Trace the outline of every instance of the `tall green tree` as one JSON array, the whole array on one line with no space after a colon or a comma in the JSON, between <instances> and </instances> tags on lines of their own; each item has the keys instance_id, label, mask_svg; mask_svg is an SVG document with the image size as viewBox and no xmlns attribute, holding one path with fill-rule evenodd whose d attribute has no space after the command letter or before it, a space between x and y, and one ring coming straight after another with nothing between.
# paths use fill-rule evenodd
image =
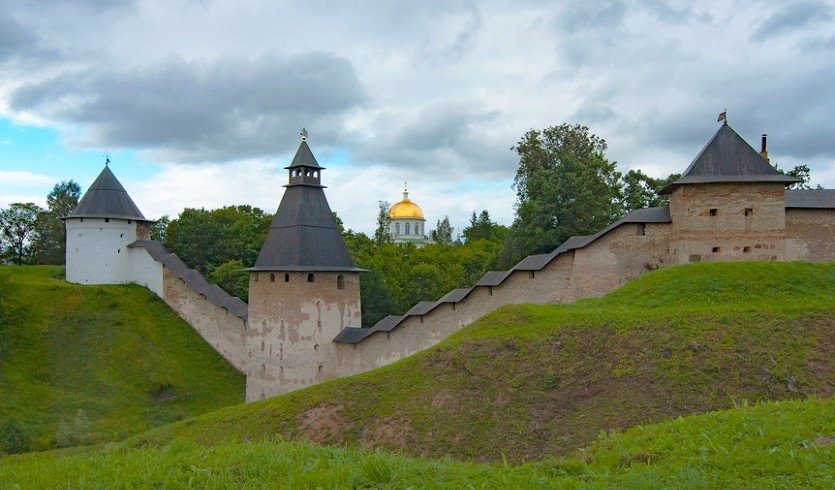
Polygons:
<instances>
[{"instance_id":1,"label":"tall green tree","mask_svg":"<svg viewBox=\"0 0 835 490\"><path fill-rule=\"evenodd\" d=\"M515 219L502 252L503 265L508 267L529 254L549 252L573 235L594 233L622 215L620 176L615 162L611 162L605 157L606 141L590 132L588 126L564 124L539 130L529 130L513 148L520 158L514 184L517 196Z\"/></svg>"},{"instance_id":2,"label":"tall green tree","mask_svg":"<svg viewBox=\"0 0 835 490\"><path fill-rule=\"evenodd\" d=\"M151 239L152 240L162 243L165 243L166 233L168 226L171 221L170 217L166 214L157 219L154 223L152 223L150 231Z\"/></svg>"},{"instance_id":3,"label":"tall green tree","mask_svg":"<svg viewBox=\"0 0 835 490\"><path fill-rule=\"evenodd\" d=\"M34 203L12 203L9 207L0 211L0 232L6 245L3 255L11 262L17 264L23 264L29 262L31 253L30 242L36 229L36 222L39 214L45 211Z\"/></svg>"},{"instance_id":4,"label":"tall green tree","mask_svg":"<svg viewBox=\"0 0 835 490\"><path fill-rule=\"evenodd\" d=\"M246 205L224 207L213 210L187 208L175 219L170 222L165 233L165 245L191 267L196 268L206 276L213 268L232 260L239 260L247 267L253 266L270 226L272 216L257 208Z\"/></svg>"},{"instance_id":5,"label":"tall green tree","mask_svg":"<svg viewBox=\"0 0 835 490\"><path fill-rule=\"evenodd\" d=\"M374 235L374 240L377 245L380 245L391 242L391 236L389 232L390 220L388 212L391 204L386 201L379 201L377 220L377 226Z\"/></svg>"},{"instance_id":6,"label":"tall green tree","mask_svg":"<svg viewBox=\"0 0 835 490\"><path fill-rule=\"evenodd\" d=\"M53 188L47 196L47 210L40 213L37 218L36 229L32 242L32 261L41 264L64 264L66 252L66 225L60 218L68 216L77 206L81 195L81 186L72 180L56 183Z\"/></svg>"},{"instance_id":7,"label":"tall green tree","mask_svg":"<svg viewBox=\"0 0 835 490\"><path fill-rule=\"evenodd\" d=\"M500 225L492 220L487 210L482 210L478 216L474 210L472 213L469 225L465 227L462 234L467 241L482 239L487 240L503 240L508 229L504 226Z\"/></svg>"},{"instance_id":8,"label":"tall green tree","mask_svg":"<svg viewBox=\"0 0 835 490\"><path fill-rule=\"evenodd\" d=\"M787 176L799 179L799 182L790 185L789 189L799 190L810 189L812 188L810 184L810 168L805 164L800 164L787 171L782 170L779 166L775 165L776 169Z\"/></svg>"},{"instance_id":9,"label":"tall green tree","mask_svg":"<svg viewBox=\"0 0 835 490\"><path fill-rule=\"evenodd\" d=\"M665 186L681 177L680 174L672 174L666 178L662 179L653 178L645 174L640 170L629 170L623 177L623 188L621 204L625 213L638 209L668 205L670 196L660 194Z\"/></svg>"},{"instance_id":10,"label":"tall green tree","mask_svg":"<svg viewBox=\"0 0 835 490\"><path fill-rule=\"evenodd\" d=\"M432 231L431 236L432 240L438 243L444 243L448 244L453 242L453 228L450 223L449 218L446 214L443 219L437 221L436 228Z\"/></svg>"}]
</instances>

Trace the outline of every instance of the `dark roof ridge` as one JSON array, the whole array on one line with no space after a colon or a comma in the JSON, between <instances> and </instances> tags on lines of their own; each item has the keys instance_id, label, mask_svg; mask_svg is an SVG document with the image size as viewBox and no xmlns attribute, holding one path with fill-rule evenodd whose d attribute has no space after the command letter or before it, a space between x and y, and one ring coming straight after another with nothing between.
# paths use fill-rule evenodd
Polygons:
<instances>
[{"instance_id":1,"label":"dark roof ridge","mask_svg":"<svg viewBox=\"0 0 835 490\"><path fill-rule=\"evenodd\" d=\"M108 164L103 169L87 190L77 206L68 216L62 217L62 219L79 218L107 218L131 220L149 222L140 211L127 192L109 168Z\"/></svg>"},{"instance_id":2,"label":"dark roof ridge","mask_svg":"<svg viewBox=\"0 0 835 490\"><path fill-rule=\"evenodd\" d=\"M666 186L660 193L669 194L680 185L712 183L743 182L770 182L787 184L796 183L800 180L785 175L772 166L763 156L752 147L732 128L727 124L723 124L685 170L680 178Z\"/></svg>"},{"instance_id":3,"label":"dark roof ridge","mask_svg":"<svg viewBox=\"0 0 835 490\"><path fill-rule=\"evenodd\" d=\"M289 166L285 167L285 169L289 169L301 166L322 169L326 168L319 165L306 140L304 138L300 144L295 155Z\"/></svg>"}]
</instances>

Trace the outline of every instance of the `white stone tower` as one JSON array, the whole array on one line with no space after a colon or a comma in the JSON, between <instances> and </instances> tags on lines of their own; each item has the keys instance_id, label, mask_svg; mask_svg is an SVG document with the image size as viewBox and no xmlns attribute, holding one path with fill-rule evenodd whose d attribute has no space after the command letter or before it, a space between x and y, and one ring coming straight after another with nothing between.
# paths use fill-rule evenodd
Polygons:
<instances>
[{"instance_id":1,"label":"white stone tower","mask_svg":"<svg viewBox=\"0 0 835 490\"><path fill-rule=\"evenodd\" d=\"M340 376L334 339L344 327L360 325L360 269L356 268L338 229L324 194L321 178L323 167L319 166L306 141L306 132L302 131L302 142L290 166L286 167L289 171L289 181L255 265L250 271L248 323L246 335L247 373L246 402L252 401L289 391Z\"/></svg>"},{"instance_id":2,"label":"white stone tower","mask_svg":"<svg viewBox=\"0 0 835 490\"><path fill-rule=\"evenodd\" d=\"M110 169L108 160L103 170L88 189L76 208L70 215L63 218L66 225L66 281L82 284L115 284L132 282L132 263L128 248L129 244L137 240L150 239L150 221L144 217Z\"/></svg>"}]
</instances>

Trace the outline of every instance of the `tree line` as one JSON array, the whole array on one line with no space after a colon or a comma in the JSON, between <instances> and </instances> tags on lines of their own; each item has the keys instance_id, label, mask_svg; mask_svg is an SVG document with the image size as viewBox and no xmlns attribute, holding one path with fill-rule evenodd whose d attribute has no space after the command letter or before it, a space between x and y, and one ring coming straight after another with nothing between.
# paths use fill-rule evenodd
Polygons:
<instances>
[{"instance_id":1,"label":"tree line","mask_svg":"<svg viewBox=\"0 0 835 490\"><path fill-rule=\"evenodd\" d=\"M509 228L492 221L488 210L473 211L467 226L456 235L446 215L429 234L430 243L420 248L412 244L392 244L388 229L388 203L380 201L375 232L371 236L348 229L334 215L356 266L365 269L361 283L363 325L369 326L389 314L402 314L418 301L435 300L452 289L472 285L488 270L507 269L530 254L550 252L571 236L593 234L634 209L666 205L669 197L659 192L669 183L679 178L679 173L656 179L638 170L618 171L617 163L606 158L607 143L584 125L566 124L526 132L512 148L520 159L512 187L516 192L515 219ZM165 215L152 225L152 237L226 291L247 300L249 275L243 269L253 266L274 216L250 205L235 205L212 210L185 208L174 220ZM76 207L81 193L79 185L71 180L56 184L47 197L47 210L30 203L16 203L0 211L0 260L9 263L63 264L66 233L59 218L67 215ZM809 168L803 164L784 173L801 179L795 188L809 188Z\"/></svg>"},{"instance_id":2,"label":"tree line","mask_svg":"<svg viewBox=\"0 0 835 490\"><path fill-rule=\"evenodd\" d=\"M77 207L81 194L81 186L72 180L57 183L46 197L47 205L46 210L33 203L12 203L6 208L0 210L0 263L19 264L44 264L59 265L65 263L66 230L61 218L70 214Z\"/></svg>"}]
</instances>

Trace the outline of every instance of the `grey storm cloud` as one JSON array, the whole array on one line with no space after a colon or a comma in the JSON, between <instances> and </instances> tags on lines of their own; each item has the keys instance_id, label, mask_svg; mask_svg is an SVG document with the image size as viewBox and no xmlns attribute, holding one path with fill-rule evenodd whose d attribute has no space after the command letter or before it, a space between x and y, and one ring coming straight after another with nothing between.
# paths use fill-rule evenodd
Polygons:
<instances>
[{"instance_id":1,"label":"grey storm cloud","mask_svg":"<svg viewBox=\"0 0 835 490\"><path fill-rule=\"evenodd\" d=\"M832 6L825 2L814 0L804 0L785 4L776 12L763 21L752 35L752 39L762 41L792 32L796 32L810 24L830 20L832 16Z\"/></svg>"},{"instance_id":2,"label":"grey storm cloud","mask_svg":"<svg viewBox=\"0 0 835 490\"><path fill-rule=\"evenodd\" d=\"M356 154L357 160L369 164L384 162L391 167L406 169L419 169L423 173L443 175L448 178L459 178L476 171L483 176L493 173L505 175L514 157L509 150L509 142L492 140L483 132L484 126L499 119L500 113L494 110L487 110L476 102L439 102L410 116L387 114L381 117L374 126L381 129L373 138L358 143Z\"/></svg>"},{"instance_id":3,"label":"grey storm cloud","mask_svg":"<svg viewBox=\"0 0 835 490\"><path fill-rule=\"evenodd\" d=\"M169 58L151 65L122 71L111 71L91 68L78 72L66 72L57 77L22 86L11 94L10 105L13 110L31 111L59 122L85 125L83 142L89 145L142 148L157 156L182 161L220 161L261 156L287 149L287 145L301 126L329 128L317 134L317 140L326 146L336 137L335 118L364 101L366 96L353 65L348 61L330 54L310 53L292 57L265 56L257 59L219 58L208 61L187 61L180 58Z\"/></svg>"},{"instance_id":4,"label":"grey storm cloud","mask_svg":"<svg viewBox=\"0 0 835 490\"><path fill-rule=\"evenodd\" d=\"M36 44L36 38L21 24L6 12L0 11L0 61L16 55L22 55L34 48Z\"/></svg>"}]
</instances>

